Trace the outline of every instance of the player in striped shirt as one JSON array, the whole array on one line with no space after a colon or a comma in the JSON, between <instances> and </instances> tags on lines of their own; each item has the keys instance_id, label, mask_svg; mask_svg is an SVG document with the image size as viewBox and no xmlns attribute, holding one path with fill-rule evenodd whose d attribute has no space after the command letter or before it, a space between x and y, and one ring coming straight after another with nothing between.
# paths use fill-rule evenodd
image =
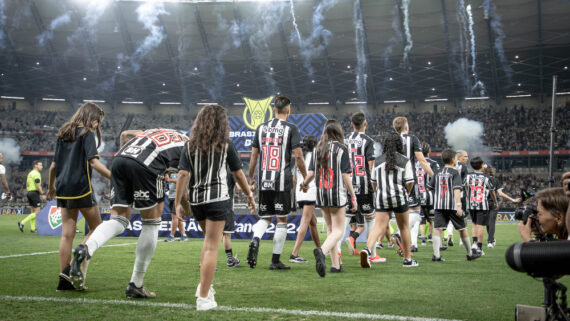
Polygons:
<instances>
[{"instance_id":1,"label":"player in striped shirt","mask_svg":"<svg viewBox=\"0 0 570 321\"><path fill-rule=\"evenodd\" d=\"M426 245L426 239L424 231L426 222L429 222L429 234L432 234L433 230L433 192L427 189L427 184L432 177L424 171L419 162L416 162L415 171L416 169L416 182L420 194L421 212L421 219L419 228L422 241L422 245ZM431 149L429 144L426 142L422 142L422 152L434 173L438 172L440 168L439 164L434 160L429 157Z\"/></svg>"},{"instance_id":2,"label":"player in striped shirt","mask_svg":"<svg viewBox=\"0 0 570 321\"><path fill-rule=\"evenodd\" d=\"M466 206L471 216L473 224L473 229L472 233L473 237L473 247L476 248L483 256L482 248L482 244L485 228L488 224L489 220L490 209L488 199L489 194L492 198L495 209L498 209L498 204L494 190L495 188L490 177L483 173L484 169L483 165L484 163L483 159L477 156L471 159L470 163L475 172L467 174L463 182L466 201Z\"/></svg>"},{"instance_id":3,"label":"player in striped shirt","mask_svg":"<svg viewBox=\"0 0 570 321\"><path fill-rule=\"evenodd\" d=\"M356 211L358 205L350 176L351 170L348 150L344 143L344 133L339 121L329 120L326 125L316 149L315 156L309 166L309 172L300 187L307 192L310 183L314 177L317 188L317 207L322 209L324 218L327 225L327 238L321 247L313 249L316 262L316 271L323 278L326 273L325 255L330 253L332 264L330 272L335 273L342 272L340 258L337 254L337 244L341 239L344 232L346 207L348 203L347 194L351 197L351 211Z\"/></svg>"},{"instance_id":4,"label":"player in striped shirt","mask_svg":"<svg viewBox=\"0 0 570 321\"><path fill-rule=\"evenodd\" d=\"M383 144L383 154L375 160L374 167L371 177L372 184L375 189L375 206L377 219L373 228L368 235L367 243L367 247L360 252L361 258L361 266L364 268L370 268L370 257L374 254L376 242L379 236L385 233L391 212L395 213L397 223L400 230L403 246L403 267L413 267L418 266L418 262L411 258L408 194L414 185L414 179L412 165L409 159L402 155L403 149L402 139L396 132L390 132L385 138Z\"/></svg>"},{"instance_id":5,"label":"player in striped shirt","mask_svg":"<svg viewBox=\"0 0 570 321\"><path fill-rule=\"evenodd\" d=\"M461 208L461 194L462 184L459 172L453 168L456 162L456 151L449 149L445 149L442 153L442 157L445 167L433 176L428 184L428 188L434 192L434 217L433 250L434 254L432 258L433 262L441 262L445 261L440 255L441 238L442 230L444 230L450 221L459 232L464 246L467 252L467 259L470 261L480 257L480 253L472 251L468 233L466 229L465 221L463 218L463 212Z\"/></svg>"}]
</instances>

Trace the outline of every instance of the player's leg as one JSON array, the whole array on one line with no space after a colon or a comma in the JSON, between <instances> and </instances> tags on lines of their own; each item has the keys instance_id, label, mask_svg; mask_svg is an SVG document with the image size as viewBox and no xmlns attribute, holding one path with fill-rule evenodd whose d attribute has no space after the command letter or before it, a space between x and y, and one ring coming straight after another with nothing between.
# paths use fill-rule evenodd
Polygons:
<instances>
[{"instance_id":1,"label":"player's leg","mask_svg":"<svg viewBox=\"0 0 570 321\"><path fill-rule=\"evenodd\" d=\"M315 205L307 204L303 204L303 210L299 228L297 234L295 243L294 248L290 257L289 262L296 263L306 263L307 261L303 258L298 255L298 253L306 235L306 233L314 216L314 211ZM314 237L312 233L311 232L311 236Z\"/></svg>"},{"instance_id":2,"label":"player's leg","mask_svg":"<svg viewBox=\"0 0 570 321\"><path fill-rule=\"evenodd\" d=\"M411 251L416 253L417 249L417 244L419 225L421 220L420 213L420 207L418 206L416 207L410 208L409 215L410 234L411 242Z\"/></svg>"},{"instance_id":3,"label":"player's leg","mask_svg":"<svg viewBox=\"0 0 570 321\"><path fill-rule=\"evenodd\" d=\"M489 219L488 226L487 224L488 240L488 247L490 248L494 247L496 242L495 239L495 232L496 220L498 211L493 209L494 210L490 210Z\"/></svg>"},{"instance_id":4,"label":"player's leg","mask_svg":"<svg viewBox=\"0 0 570 321\"><path fill-rule=\"evenodd\" d=\"M377 211L375 214L375 218L374 225L370 229L368 233L366 248L360 252L361 260L361 266L364 268L370 268L370 258L376 245L376 243L380 236L386 233L387 226L387 222L389 219L389 213L382 211Z\"/></svg>"},{"instance_id":5,"label":"player's leg","mask_svg":"<svg viewBox=\"0 0 570 321\"><path fill-rule=\"evenodd\" d=\"M255 268L257 261L257 257L259 249L260 241L266 231L274 216L275 210L274 204L275 204L276 193L267 191L260 191L259 194L259 212L258 210L259 219L252 227L253 236L249 246L247 258L250 268Z\"/></svg>"},{"instance_id":6,"label":"player's leg","mask_svg":"<svg viewBox=\"0 0 570 321\"><path fill-rule=\"evenodd\" d=\"M185 241L188 240L188 237L186 233L185 226L185 221L184 217L179 217L178 220L178 229L181 235L180 239L181 241Z\"/></svg>"},{"instance_id":7,"label":"player's leg","mask_svg":"<svg viewBox=\"0 0 570 321\"><path fill-rule=\"evenodd\" d=\"M341 240L344 233L343 229L344 227L345 215L346 211L345 207L341 207L337 208L330 208L330 215L332 227L332 231L329 236L334 243L335 239L337 244ZM341 268L340 263L341 265L340 258L335 252L331 250L330 254L331 254L332 267L330 272L340 272Z\"/></svg>"},{"instance_id":8,"label":"player's leg","mask_svg":"<svg viewBox=\"0 0 570 321\"><path fill-rule=\"evenodd\" d=\"M200 265L200 288L199 295L202 299L208 297L211 284L213 280L217 261L219 245L225 223L225 220L214 220L206 219L205 222L207 232L205 234L204 242L202 250L202 259Z\"/></svg>"},{"instance_id":9,"label":"player's leg","mask_svg":"<svg viewBox=\"0 0 570 321\"><path fill-rule=\"evenodd\" d=\"M179 224L179 219L175 212L173 208L173 202L169 202L169 208L171 208L171 228L170 235L165 238L165 242L170 242L174 241L175 237L176 230L178 229Z\"/></svg>"},{"instance_id":10,"label":"player's leg","mask_svg":"<svg viewBox=\"0 0 570 321\"><path fill-rule=\"evenodd\" d=\"M443 230L447 227L449 222L449 217L444 211L434 210L432 242L433 254L432 261L437 262L441 262L445 260L441 258L440 251L442 244L442 236Z\"/></svg>"},{"instance_id":11,"label":"player's leg","mask_svg":"<svg viewBox=\"0 0 570 321\"><path fill-rule=\"evenodd\" d=\"M311 211L311 219L309 223L309 229L314 242L316 247L320 247L321 245L319 234L317 226L317 219L314 210L315 209L314 205Z\"/></svg>"},{"instance_id":12,"label":"player's leg","mask_svg":"<svg viewBox=\"0 0 570 321\"><path fill-rule=\"evenodd\" d=\"M72 284L71 279L69 274L70 270L71 254L73 242L76 231L76 225L79 209L70 209L61 207L62 231L59 247L59 264L60 268L59 281L56 291L75 290L75 288Z\"/></svg>"},{"instance_id":13,"label":"player's leg","mask_svg":"<svg viewBox=\"0 0 570 321\"><path fill-rule=\"evenodd\" d=\"M291 209L291 192L279 192L275 194L277 197L273 200L274 204L274 212L276 216L276 226L273 241L273 250L271 263L269 268L272 270L290 269L290 266L283 264L280 260L280 256L282 253L287 235L287 225L288 215Z\"/></svg>"},{"instance_id":14,"label":"player's leg","mask_svg":"<svg viewBox=\"0 0 570 321\"><path fill-rule=\"evenodd\" d=\"M223 243L226 256L227 260L227 267L236 267L240 265L240 260L234 257L233 253L231 237L235 231L235 218L233 210L233 199L228 202L231 204L229 209L226 212L223 231Z\"/></svg>"},{"instance_id":15,"label":"player's leg","mask_svg":"<svg viewBox=\"0 0 570 321\"><path fill-rule=\"evenodd\" d=\"M411 266L417 266L417 262L411 259L411 240L409 220L409 211L395 213L397 223L400 230L403 246L404 252L404 265L407 266L407 262L411 262Z\"/></svg>"}]
</instances>

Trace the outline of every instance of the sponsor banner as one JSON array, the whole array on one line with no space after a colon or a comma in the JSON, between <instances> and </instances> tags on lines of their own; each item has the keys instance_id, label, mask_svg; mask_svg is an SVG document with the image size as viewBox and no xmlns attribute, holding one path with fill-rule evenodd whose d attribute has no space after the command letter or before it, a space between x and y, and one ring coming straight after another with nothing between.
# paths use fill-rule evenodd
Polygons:
<instances>
[{"instance_id":1,"label":"sponsor banner","mask_svg":"<svg viewBox=\"0 0 570 321\"><path fill-rule=\"evenodd\" d=\"M62 230L62 225L61 208L57 207L55 200L52 200L45 206L39 212L36 217L38 235L57 236L61 236ZM81 217L81 212L78 217L78 221Z\"/></svg>"},{"instance_id":2,"label":"sponsor banner","mask_svg":"<svg viewBox=\"0 0 570 321\"><path fill-rule=\"evenodd\" d=\"M496 220L497 222L502 221L516 221L515 217L515 212L513 211L505 212L507 211L499 211L497 215L497 219Z\"/></svg>"},{"instance_id":3,"label":"sponsor banner","mask_svg":"<svg viewBox=\"0 0 570 321\"><path fill-rule=\"evenodd\" d=\"M26 214L26 208L27 210L26 206L4 206L0 207L0 215L17 215ZM27 212L29 212L29 208L28 210Z\"/></svg>"},{"instance_id":4,"label":"sponsor banner","mask_svg":"<svg viewBox=\"0 0 570 321\"><path fill-rule=\"evenodd\" d=\"M231 234L233 239L252 239L253 235L252 226L258 221L258 217L254 215L249 215L235 214L235 233ZM142 226L141 218L140 214L131 214L130 223L127 229L118 236L125 237L138 237L140 233ZM197 221L191 217L185 219L185 227L186 235L191 238L203 238L204 235ZM287 240L296 240L296 233L300 223L301 215L291 215L287 225ZM171 227L171 215L163 213L162 220L159 230L159 237L165 237L170 235ZM262 239L265 240L272 240L275 232L275 224L271 223L268 228ZM110 219L110 214L100 214L103 221ZM312 240L311 236L308 230L304 240ZM174 237L179 237L180 233L177 231ZM86 223L86 233L88 233L88 228Z\"/></svg>"}]
</instances>

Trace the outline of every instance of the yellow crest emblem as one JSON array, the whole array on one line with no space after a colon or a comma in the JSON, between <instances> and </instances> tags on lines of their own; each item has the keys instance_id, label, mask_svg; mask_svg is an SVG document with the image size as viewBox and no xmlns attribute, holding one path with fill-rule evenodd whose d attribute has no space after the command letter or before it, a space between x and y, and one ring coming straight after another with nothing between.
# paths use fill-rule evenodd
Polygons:
<instances>
[{"instance_id":1,"label":"yellow crest emblem","mask_svg":"<svg viewBox=\"0 0 570 321\"><path fill-rule=\"evenodd\" d=\"M273 112L271 108L271 101L275 97L271 96L267 98L260 100L254 100L247 98L243 98L246 104L246 108L244 109L243 118L245 125L249 128L254 130L258 129L256 128L267 120L265 119L270 119L273 117ZM266 117L268 110L269 112L269 117L267 118ZM249 112L249 117L247 116Z\"/></svg>"}]
</instances>

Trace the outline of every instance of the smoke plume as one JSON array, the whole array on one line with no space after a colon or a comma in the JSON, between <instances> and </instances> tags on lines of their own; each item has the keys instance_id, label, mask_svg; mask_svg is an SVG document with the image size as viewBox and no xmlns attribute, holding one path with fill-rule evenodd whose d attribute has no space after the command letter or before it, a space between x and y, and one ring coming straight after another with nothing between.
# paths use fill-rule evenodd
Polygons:
<instances>
[{"instance_id":1,"label":"smoke plume","mask_svg":"<svg viewBox=\"0 0 570 321\"><path fill-rule=\"evenodd\" d=\"M455 150L460 149L472 152L490 151L491 149L483 144L484 127L482 123L477 121L466 119L468 118L461 118L452 123L448 123L445 127L444 130L445 137L449 146L453 147Z\"/></svg>"},{"instance_id":2,"label":"smoke plume","mask_svg":"<svg viewBox=\"0 0 570 321\"><path fill-rule=\"evenodd\" d=\"M356 88L357 94L359 99L364 99L367 97L366 86L368 76L366 72L367 66L367 59L365 49L365 36L362 13L360 5L360 0L356 0L354 4L353 24L355 29L355 45L357 58L356 75Z\"/></svg>"},{"instance_id":3,"label":"smoke plume","mask_svg":"<svg viewBox=\"0 0 570 321\"><path fill-rule=\"evenodd\" d=\"M6 36L4 33L5 24L6 20L5 9L6 6L4 0L0 0L0 49L4 49L5 47L5 40Z\"/></svg>"},{"instance_id":4,"label":"smoke plume","mask_svg":"<svg viewBox=\"0 0 570 321\"><path fill-rule=\"evenodd\" d=\"M17 142L12 138L2 138L0 141L0 152L3 156L3 165L19 164L22 159L21 154L21 149Z\"/></svg>"},{"instance_id":5,"label":"smoke plume","mask_svg":"<svg viewBox=\"0 0 570 321\"><path fill-rule=\"evenodd\" d=\"M483 0L484 14L486 18L490 19L490 25L495 37L494 42L494 47L501 64L504 73L507 79L507 86L511 86L514 71L509 64L505 54L503 45L503 41L506 37L502 27L501 16L497 13L495 3L490 0Z\"/></svg>"},{"instance_id":6,"label":"smoke plume","mask_svg":"<svg viewBox=\"0 0 570 321\"><path fill-rule=\"evenodd\" d=\"M59 27L67 24L71 21L69 13L65 13L61 15L52 20L50 24L48 29L44 31L41 35L37 36L38 41L40 46L45 46L47 41L50 41L53 37L53 31Z\"/></svg>"},{"instance_id":7,"label":"smoke plume","mask_svg":"<svg viewBox=\"0 0 570 321\"><path fill-rule=\"evenodd\" d=\"M404 48L403 59L404 66L408 66L408 55L413 46L413 44L409 23L409 6L410 0L403 0L402 3L402 9L404 17L403 25L404 27L405 36L406 44Z\"/></svg>"}]
</instances>

